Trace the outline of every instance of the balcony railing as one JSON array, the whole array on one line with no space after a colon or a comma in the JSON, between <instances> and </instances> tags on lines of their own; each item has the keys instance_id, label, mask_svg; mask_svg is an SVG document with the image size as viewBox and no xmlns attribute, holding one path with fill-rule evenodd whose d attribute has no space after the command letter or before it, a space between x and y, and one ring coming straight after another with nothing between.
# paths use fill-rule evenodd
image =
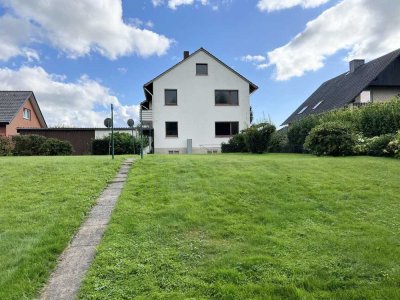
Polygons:
<instances>
[{"instance_id":1,"label":"balcony railing","mask_svg":"<svg viewBox=\"0 0 400 300\"><path fill-rule=\"evenodd\" d=\"M353 102L355 103L351 103L350 106L350 107L355 108L359 108L370 104L372 102Z\"/></svg>"},{"instance_id":2,"label":"balcony railing","mask_svg":"<svg viewBox=\"0 0 400 300\"><path fill-rule=\"evenodd\" d=\"M149 122L153 121L153 115L152 110L143 110L141 111L142 117L142 121L145 122Z\"/></svg>"}]
</instances>

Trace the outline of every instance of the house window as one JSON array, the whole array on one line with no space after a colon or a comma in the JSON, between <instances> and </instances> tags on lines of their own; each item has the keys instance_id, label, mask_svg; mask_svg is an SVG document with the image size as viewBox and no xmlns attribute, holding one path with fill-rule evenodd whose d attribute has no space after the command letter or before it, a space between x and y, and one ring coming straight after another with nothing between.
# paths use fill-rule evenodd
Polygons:
<instances>
[{"instance_id":1,"label":"house window","mask_svg":"<svg viewBox=\"0 0 400 300\"><path fill-rule=\"evenodd\" d=\"M320 101L313 107L313 111L314 110L319 107L319 106L323 101L324 100Z\"/></svg>"},{"instance_id":2,"label":"house window","mask_svg":"<svg viewBox=\"0 0 400 300\"><path fill-rule=\"evenodd\" d=\"M215 136L218 137L225 137L234 135L239 133L239 122L215 122Z\"/></svg>"},{"instance_id":3,"label":"house window","mask_svg":"<svg viewBox=\"0 0 400 300\"><path fill-rule=\"evenodd\" d=\"M166 122L166 137L178 137L178 122Z\"/></svg>"},{"instance_id":4,"label":"house window","mask_svg":"<svg viewBox=\"0 0 400 300\"><path fill-rule=\"evenodd\" d=\"M23 118L27 120L30 120L31 118L31 110L26 108L24 108L23 111Z\"/></svg>"},{"instance_id":5,"label":"house window","mask_svg":"<svg viewBox=\"0 0 400 300\"><path fill-rule=\"evenodd\" d=\"M230 105L235 106L239 105L239 103L238 90L215 90L215 105Z\"/></svg>"},{"instance_id":6,"label":"house window","mask_svg":"<svg viewBox=\"0 0 400 300\"><path fill-rule=\"evenodd\" d=\"M196 64L196 75L208 75L208 64Z\"/></svg>"},{"instance_id":7,"label":"house window","mask_svg":"<svg viewBox=\"0 0 400 300\"><path fill-rule=\"evenodd\" d=\"M307 106L306 106L302 108L297 114L301 114L309 107Z\"/></svg>"},{"instance_id":8,"label":"house window","mask_svg":"<svg viewBox=\"0 0 400 300\"><path fill-rule=\"evenodd\" d=\"M165 105L177 106L177 90L175 89L166 89L165 92Z\"/></svg>"}]
</instances>

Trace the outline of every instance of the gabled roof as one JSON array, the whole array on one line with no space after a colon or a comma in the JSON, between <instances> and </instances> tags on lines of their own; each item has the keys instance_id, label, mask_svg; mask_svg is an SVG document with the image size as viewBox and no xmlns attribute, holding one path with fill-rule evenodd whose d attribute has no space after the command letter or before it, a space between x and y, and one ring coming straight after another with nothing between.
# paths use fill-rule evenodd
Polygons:
<instances>
[{"instance_id":1,"label":"gabled roof","mask_svg":"<svg viewBox=\"0 0 400 300\"><path fill-rule=\"evenodd\" d=\"M151 80L145 84L144 85L145 89L154 82L154 81L163 76L181 64L185 62L190 58L200 52L204 52L205 53L225 67L229 70L234 73L241 78L249 83L250 91L250 93L252 93L258 89L258 86L253 83L242 75L224 63L205 49L201 47L201 48L191 54L185 59L182 60L167 70Z\"/></svg>"},{"instance_id":2,"label":"gabled roof","mask_svg":"<svg viewBox=\"0 0 400 300\"><path fill-rule=\"evenodd\" d=\"M310 114L316 114L343 107L350 103L365 89L370 85L372 85L374 80L393 62L400 56L400 49L399 49L369 62L359 67L353 72L347 72L325 82L301 105L296 109L294 113L287 118L281 125L287 125L300 118ZM302 110L301 114L298 113Z\"/></svg>"},{"instance_id":3,"label":"gabled roof","mask_svg":"<svg viewBox=\"0 0 400 300\"><path fill-rule=\"evenodd\" d=\"M35 112L36 116L38 117L39 121L43 127L47 127L46 123L43 116L39 106L34 95L32 91L0 91L0 123L4 123L9 124L15 117L18 112L24 104L25 102L30 100Z\"/></svg>"}]
</instances>

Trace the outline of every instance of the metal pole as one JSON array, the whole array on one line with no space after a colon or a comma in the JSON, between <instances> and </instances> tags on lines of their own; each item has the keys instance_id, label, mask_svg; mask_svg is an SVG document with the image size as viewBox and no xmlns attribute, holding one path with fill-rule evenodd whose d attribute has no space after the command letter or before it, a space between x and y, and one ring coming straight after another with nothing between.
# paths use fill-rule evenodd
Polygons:
<instances>
[{"instance_id":1,"label":"metal pole","mask_svg":"<svg viewBox=\"0 0 400 300\"><path fill-rule=\"evenodd\" d=\"M111 131L112 147L112 159L114 159L114 126L113 109L113 104L111 104Z\"/></svg>"},{"instance_id":2,"label":"metal pole","mask_svg":"<svg viewBox=\"0 0 400 300\"><path fill-rule=\"evenodd\" d=\"M143 110L141 106L140 115L140 122L141 134L140 132L141 138L141 150L140 148L141 155L141 159L143 159L143 127L142 122L143 124L142 119L142 112Z\"/></svg>"},{"instance_id":3,"label":"metal pole","mask_svg":"<svg viewBox=\"0 0 400 300\"><path fill-rule=\"evenodd\" d=\"M134 132L134 128L132 125L132 133L133 147L133 151L134 153L133 154L135 155L135 143Z\"/></svg>"}]
</instances>

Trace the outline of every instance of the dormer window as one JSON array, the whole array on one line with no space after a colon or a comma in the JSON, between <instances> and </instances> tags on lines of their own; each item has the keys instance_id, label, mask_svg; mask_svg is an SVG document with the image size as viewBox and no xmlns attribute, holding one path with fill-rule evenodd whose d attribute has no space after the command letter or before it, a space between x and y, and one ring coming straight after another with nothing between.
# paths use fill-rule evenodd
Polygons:
<instances>
[{"instance_id":1,"label":"dormer window","mask_svg":"<svg viewBox=\"0 0 400 300\"><path fill-rule=\"evenodd\" d=\"M302 108L297 114L301 114L309 107L307 106L306 106Z\"/></svg>"},{"instance_id":2,"label":"dormer window","mask_svg":"<svg viewBox=\"0 0 400 300\"><path fill-rule=\"evenodd\" d=\"M323 101L324 100L320 101L313 107L313 111L314 110L319 107L319 106Z\"/></svg>"},{"instance_id":3,"label":"dormer window","mask_svg":"<svg viewBox=\"0 0 400 300\"><path fill-rule=\"evenodd\" d=\"M199 63L197 64L196 65L196 74L197 76L201 76L208 75L208 64Z\"/></svg>"},{"instance_id":4,"label":"dormer window","mask_svg":"<svg viewBox=\"0 0 400 300\"><path fill-rule=\"evenodd\" d=\"M31 120L31 110L26 108L24 108L23 111L23 118L27 120Z\"/></svg>"}]
</instances>

